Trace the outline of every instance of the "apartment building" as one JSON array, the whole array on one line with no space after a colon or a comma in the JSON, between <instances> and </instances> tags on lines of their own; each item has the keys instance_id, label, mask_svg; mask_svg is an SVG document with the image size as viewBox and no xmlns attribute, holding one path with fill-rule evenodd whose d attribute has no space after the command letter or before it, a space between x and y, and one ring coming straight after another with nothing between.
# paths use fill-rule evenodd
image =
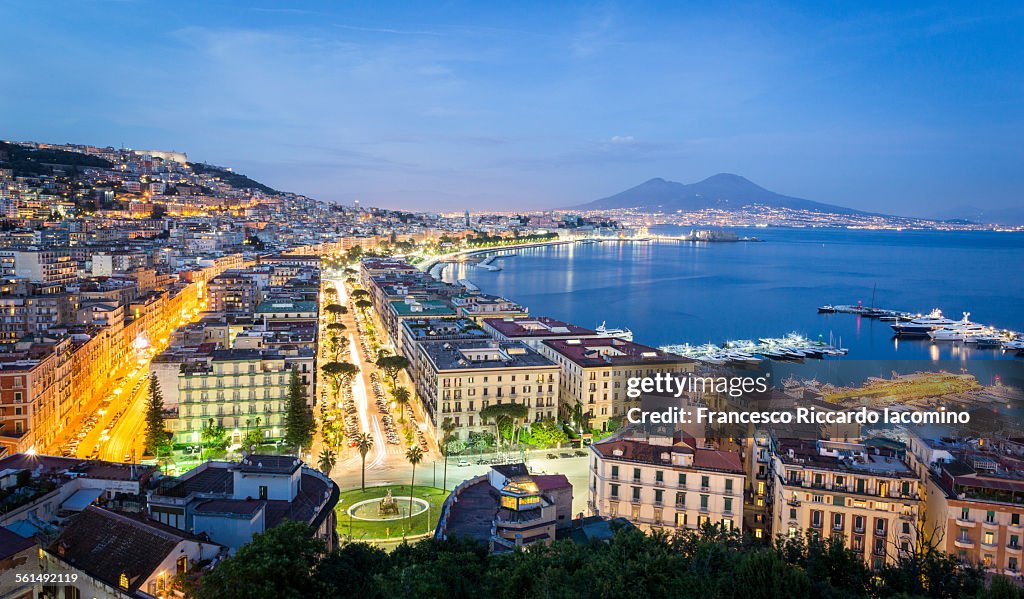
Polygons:
<instances>
[{"instance_id":1,"label":"apartment building","mask_svg":"<svg viewBox=\"0 0 1024 599\"><path fill-rule=\"evenodd\" d=\"M43 285L29 282L27 279L13 278L0 283L0 342L8 342L15 341L25 336L46 332L73 317L76 303L74 294L65 293L62 285Z\"/></svg>"},{"instance_id":2,"label":"apartment building","mask_svg":"<svg viewBox=\"0 0 1024 599\"><path fill-rule=\"evenodd\" d=\"M13 453L40 450L52 444L59 428L65 424L65 419L71 403L71 367L70 352L73 345L69 336L53 339L26 340L13 345L12 351L0 353L0 448L4 448Z\"/></svg>"},{"instance_id":3,"label":"apartment building","mask_svg":"<svg viewBox=\"0 0 1024 599\"><path fill-rule=\"evenodd\" d=\"M467 293L451 299L453 305L458 311L461 316L474 319L479 323L488 318L519 317L529 316L529 309L514 301L498 296L480 293Z\"/></svg>"},{"instance_id":4,"label":"apartment building","mask_svg":"<svg viewBox=\"0 0 1024 599\"><path fill-rule=\"evenodd\" d=\"M955 451L952 461L934 462L927 478L927 506L923 532L937 544L938 548L967 562L980 565L990 572L1020 577L1024 546L1024 506L1021 499L1024 495L1024 462L1017 456L972 447Z\"/></svg>"},{"instance_id":5,"label":"apartment building","mask_svg":"<svg viewBox=\"0 0 1024 599\"><path fill-rule=\"evenodd\" d=\"M295 366L306 376L307 396L312 402L312 355L302 356L304 364L300 365L279 351L247 349L212 350L206 357L193 356L179 366L177 393L178 399L178 416L173 424L181 442L200 443L200 431L213 419L216 424L225 428L231 443L237 443L251 430L260 430L265 438L281 438L283 434L291 369Z\"/></svg>"},{"instance_id":6,"label":"apartment building","mask_svg":"<svg viewBox=\"0 0 1024 599\"><path fill-rule=\"evenodd\" d=\"M605 337L593 330L547 317L542 316L524 317L484 318L481 324L484 330L497 339L504 341L520 341L538 351L542 351L541 344L546 340L587 339Z\"/></svg>"},{"instance_id":7,"label":"apartment building","mask_svg":"<svg viewBox=\"0 0 1024 599\"><path fill-rule=\"evenodd\" d=\"M779 439L773 454L771 488L773 534L791 536L800 535L809 530L843 540L845 546L863 557L869 567L876 569L895 561L899 554L915 547L919 517L923 509L919 481L898 451L868 442L856 443L807 439Z\"/></svg>"},{"instance_id":8,"label":"apartment building","mask_svg":"<svg viewBox=\"0 0 1024 599\"><path fill-rule=\"evenodd\" d=\"M607 518L625 518L644 531L700 528L707 524L724 526L727 530L741 526L743 519L743 493L745 476L739 453L698 447L694 440L664 436L638 437L622 436L590 445L589 499L588 506L591 513Z\"/></svg>"},{"instance_id":9,"label":"apartment building","mask_svg":"<svg viewBox=\"0 0 1024 599\"><path fill-rule=\"evenodd\" d=\"M13 276L22 277L34 282L63 285L69 285L75 282L77 278L77 263L71 259L70 253L65 250L28 248L17 250L0 250L0 264L2 268L1 276Z\"/></svg>"},{"instance_id":10,"label":"apartment building","mask_svg":"<svg viewBox=\"0 0 1024 599\"><path fill-rule=\"evenodd\" d=\"M454 319L458 317L456 310L448 303L440 299L426 300L419 300L409 298L405 300L389 302L379 313L389 339L402 355L407 355L402 344L402 334L401 323L406 320L419 320L427 318L435 319L440 318L449 318Z\"/></svg>"},{"instance_id":11,"label":"apartment building","mask_svg":"<svg viewBox=\"0 0 1024 599\"><path fill-rule=\"evenodd\" d=\"M579 405L589 419L591 427L605 429L612 418L625 415L629 408L639 405L639 399L629 398L626 394L628 379L636 377L649 377L660 373L681 375L696 370L696 361L651 347L617 338L592 338L588 339L559 339L542 341L540 352L560 366L561 374L560 406L563 417L568 418Z\"/></svg>"},{"instance_id":12,"label":"apartment building","mask_svg":"<svg viewBox=\"0 0 1024 599\"><path fill-rule=\"evenodd\" d=\"M557 416L560 371L553 362L521 343L503 343L493 340L458 340L421 343L419 349L423 366L421 372L413 375L417 380L417 389L428 413L433 415L435 426L440 427L445 417L451 417L457 428L454 434L464 440L470 432L494 432L493 423L486 423L479 417L479 411L492 404L513 403L524 405L529 409L528 420L532 422Z\"/></svg>"}]
</instances>

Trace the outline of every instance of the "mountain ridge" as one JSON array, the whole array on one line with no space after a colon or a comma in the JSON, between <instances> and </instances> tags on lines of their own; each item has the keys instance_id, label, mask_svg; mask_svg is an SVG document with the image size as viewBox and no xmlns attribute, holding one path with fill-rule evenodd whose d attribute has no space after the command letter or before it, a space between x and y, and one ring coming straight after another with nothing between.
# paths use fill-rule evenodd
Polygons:
<instances>
[{"instance_id":1,"label":"mountain ridge","mask_svg":"<svg viewBox=\"0 0 1024 599\"><path fill-rule=\"evenodd\" d=\"M694 183L686 184L655 177L622 192L572 207L576 209L592 210L626 208L636 208L651 212L695 211L710 208L737 211L747 206L755 205L838 214L871 214L860 210L785 195L770 191L737 174L729 173L719 173Z\"/></svg>"}]
</instances>

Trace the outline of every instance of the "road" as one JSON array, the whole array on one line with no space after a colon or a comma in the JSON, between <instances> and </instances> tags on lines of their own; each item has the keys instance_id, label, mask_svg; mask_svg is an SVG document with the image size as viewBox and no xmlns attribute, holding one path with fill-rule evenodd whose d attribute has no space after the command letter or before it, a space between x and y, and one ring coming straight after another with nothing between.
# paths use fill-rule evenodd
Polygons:
<instances>
[{"instance_id":1,"label":"road","mask_svg":"<svg viewBox=\"0 0 1024 599\"><path fill-rule=\"evenodd\" d=\"M549 459L548 454L557 455L575 450L539 450L528 453L526 463L533 474L565 474L573 488L573 514L586 513L589 474L588 469L589 457L577 457ZM481 465L458 466L458 456L450 456L448 464L447 481L443 480L444 460L439 458L422 462L416 467L416 484L440 487L444 482L444 488L449 490L463 481L488 472L491 466ZM404 460L390 460L372 469L367 461L366 484L370 486L390 484L409 484L413 468ZM360 487L360 471L357 464L355 468L336 468L331 477L343 491Z\"/></svg>"}]
</instances>

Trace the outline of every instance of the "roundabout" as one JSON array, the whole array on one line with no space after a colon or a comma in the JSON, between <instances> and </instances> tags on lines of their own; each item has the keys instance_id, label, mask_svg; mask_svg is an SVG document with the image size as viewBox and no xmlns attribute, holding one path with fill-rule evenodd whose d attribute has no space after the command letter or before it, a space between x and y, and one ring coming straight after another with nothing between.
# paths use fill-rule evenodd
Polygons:
<instances>
[{"instance_id":1,"label":"roundabout","mask_svg":"<svg viewBox=\"0 0 1024 599\"><path fill-rule=\"evenodd\" d=\"M347 509L347 513L355 519L367 521L387 521L404 519L426 512L430 506L428 501L415 497L401 496L393 498L397 513L390 513L385 511L383 500L372 499L364 500L352 505ZM412 505L412 512L410 515L410 498Z\"/></svg>"},{"instance_id":2,"label":"roundabout","mask_svg":"<svg viewBox=\"0 0 1024 599\"><path fill-rule=\"evenodd\" d=\"M410 493L410 485L385 485L341 492L336 510L337 530L340 538L368 542L389 548L404 538L416 538L432 534L436 525L444 500L449 494L438 488L417 485Z\"/></svg>"}]
</instances>

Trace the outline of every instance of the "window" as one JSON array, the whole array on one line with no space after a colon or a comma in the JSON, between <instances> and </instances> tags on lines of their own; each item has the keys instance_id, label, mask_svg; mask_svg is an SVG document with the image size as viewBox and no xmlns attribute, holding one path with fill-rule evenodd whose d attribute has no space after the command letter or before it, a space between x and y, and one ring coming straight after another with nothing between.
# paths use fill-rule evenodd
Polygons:
<instances>
[{"instance_id":1,"label":"window","mask_svg":"<svg viewBox=\"0 0 1024 599\"><path fill-rule=\"evenodd\" d=\"M994 545L995 543L994 533L990 531L986 531L984 537L984 545Z\"/></svg>"},{"instance_id":2,"label":"window","mask_svg":"<svg viewBox=\"0 0 1024 599\"><path fill-rule=\"evenodd\" d=\"M701 479L701 486L703 490L705 490L709 488L710 484L710 477L708 476L702 476Z\"/></svg>"},{"instance_id":3,"label":"window","mask_svg":"<svg viewBox=\"0 0 1024 599\"><path fill-rule=\"evenodd\" d=\"M1016 548L1020 547L1019 542L1019 536L1017 535L1010 535L1009 540L1009 546L1015 548Z\"/></svg>"},{"instance_id":4,"label":"window","mask_svg":"<svg viewBox=\"0 0 1024 599\"><path fill-rule=\"evenodd\" d=\"M260 485L262 486L259 486L259 499L262 500L267 500L268 498L268 487L264 485Z\"/></svg>"},{"instance_id":5,"label":"window","mask_svg":"<svg viewBox=\"0 0 1024 599\"><path fill-rule=\"evenodd\" d=\"M615 465L614 464L611 468L611 476L613 479L617 479L619 475L619 466Z\"/></svg>"},{"instance_id":6,"label":"window","mask_svg":"<svg viewBox=\"0 0 1024 599\"><path fill-rule=\"evenodd\" d=\"M1018 526L1020 525L1020 514L1018 513L1014 513L1012 514L1011 515L1011 525Z\"/></svg>"},{"instance_id":7,"label":"window","mask_svg":"<svg viewBox=\"0 0 1024 599\"><path fill-rule=\"evenodd\" d=\"M969 508L965 508L967 507L961 509L961 519L966 521L971 519L970 518L970 512Z\"/></svg>"},{"instance_id":8,"label":"window","mask_svg":"<svg viewBox=\"0 0 1024 599\"><path fill-rule=\"evenodd\" d=\"M641 472L640 468L634 468L633 471L633 480L635 481L639 481L641 477Z\"/></svg>"},{"instance_id":9,"label":"window","mask_svg":"<svg viewBox=\"0 0 1024 599\"><path fill-rule=\"evenodd\" d=\"M877 518L876 523L875 530L876 534L884 534L886 529L886 520L882 518Z\"/></svg>"},{"instance_id":10,"label":"window","mask_svg":"<svg viewBox=\"0 0 1024 599\"><path fill-rule=\"evenodd\" d=\"M613 498L618 498L619 496L619 485L615 484L611 484L613 485L610 485L610 496Z\"/></svg>"},{"instance_id":11,"label":"window","mask_svg":"<svg viewBox=\"0 0 1024 599\"><path fill-rule=\"evenodd\" d=\"M833 528L836 530L842 530L844 526L843 519L843 514L839 513L835 513L833 516Z\"/></svg>"},{"instance_id":12,"label":"window","mask_svg":"<svg viewBox=\"0 0 1024 599\"><path fill-rule=\"evenodd\" d=\"M678 484L681 488L686 486L686 474L684 473L679 473L678 476Z\"/></svg>"},{"instance_id":13,"label":"window","mask_svg":"<svg viewBox=\"0 0 1024 599\"><path fill-rule=\"evenodd\" d=\"M725 490L727 493L731 493L733 489L733 480L731 479L726 479L725 482Z\"/></svg>"},{"instance_id":14,"label":"window","mask_svg":"<svg viewBox=\"0 0 1024 599\"><path fill-rule=\"evenodd\" d=\"M709 496L704 494L700 494L700 508L703 512L708 510Z\"/></svg>"},{"instance_id":15,"label":"window","mask_svg":"<svg viewBox=\"0 0 1024 599\"><path fill-rule=\"evenodd\" d=\"M728 497L724 499L724 504L723 511L726 513L731 513L732 511L732 505L733 499Z\"/></svg>"},{"instance_id":16,"label":"window","mask_svg":"<svg viewBox=\"0 0 1024 599\"><path fill-rule=\"evenodd\" d=\"M662 484L664 481L664 472L659 470L656 473L655 480L656 484Z\"/></svg>"},{"instance_id":17,"label":"window","mask_svg":"<svg viewBox=\"0 0 1024 599\"><path fill-rule=\"evenodd\" d=\"M687 523L687 514L684 512L677 512L675 515L675 523L676 527L685 527Z\"/></svg>"},{"instance_id":18,"label":"window","mask_svg":"<svg viewBox=\"0 0 1024 599\"><path fill-rule=\"evenodd\" d=\"M661 489L656 489L655 491L655 495L654 500L656 505L661 505L663 501L663 490Z\"/></svg>"},{"instance_id":19,"label":"window","mask_svg":"<svg viewBox=\"0 0 1024 599\"><path fill-rule=\"evenodd\" d=\"M823 512L819 510L812 510L811 513L811 526L819 529L822 525L823 516Z\"/></svg>"},{"instance_id":20,"label":"window","mask_svg":"<svg viewBox=\"0 0 1024 599\"><path fill-rule=\"evenodd\" d=\"M995 522L995 511L987 511L986 514L986 522L991 523Z\"/></svg>"},{"instance_id":21,"label":"window","mask_svg":"<svg viewBox=\"0 0 1024 599\"><path fill-rule=\"evenodd\" d=\"M641 488L639 487L632 487L632 497L633 501L639 502L641 497Z\"/></svg>"},{"instance_id":22,"label":"window","mask_svg":"<svg viewBox=\"0 0 1024 599\"><path fill-rule=\"evenodd\" d=\"M675 503L677 508L681 507L685 507L685 502L686 494L681 492L677 492L675 496Z\"/></svg>"}]
</instances>

